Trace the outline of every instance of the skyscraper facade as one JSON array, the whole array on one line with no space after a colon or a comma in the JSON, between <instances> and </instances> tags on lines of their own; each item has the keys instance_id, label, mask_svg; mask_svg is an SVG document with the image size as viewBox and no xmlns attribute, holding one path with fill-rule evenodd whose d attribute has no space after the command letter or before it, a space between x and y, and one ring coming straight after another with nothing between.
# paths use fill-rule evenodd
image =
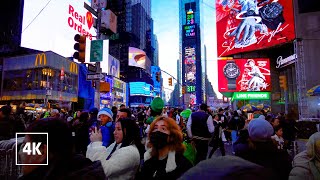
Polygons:
<instances>
[{"instance_id":1,"label":"skyscraper facade","mask_svg":"<svg viewBox=\"0 0 320 180\"><path fill-rule=\"evenodd\" d=\"M203 87L205 79L205 67L204 46L202 36L203 38L203 20L202 16L203 8L203 0L179 0L179 31L180 39L179 37L180 51L180 60L182 73L182 82L186 87L188 95L190 95L190 100L189 104L194 105L203 103L205 98L205 86Z\"/></svg>"}]
</instances>

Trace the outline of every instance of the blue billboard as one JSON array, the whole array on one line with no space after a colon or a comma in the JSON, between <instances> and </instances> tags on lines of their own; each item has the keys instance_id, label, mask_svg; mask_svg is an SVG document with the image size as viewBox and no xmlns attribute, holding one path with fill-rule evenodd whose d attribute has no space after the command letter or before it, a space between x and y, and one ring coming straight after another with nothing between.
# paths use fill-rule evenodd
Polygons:
<instances>
[{"instance_id":1,"label":"blue billboard","mask_svg":"<svg viewBox=\"0 0 320 180\"><path fill-rule=\"evenodd\" d=\"M153 87L149 84L148 84L145 82L129 82L130 94L130 96L153 96Z\"/></svg>"}]
</instances>

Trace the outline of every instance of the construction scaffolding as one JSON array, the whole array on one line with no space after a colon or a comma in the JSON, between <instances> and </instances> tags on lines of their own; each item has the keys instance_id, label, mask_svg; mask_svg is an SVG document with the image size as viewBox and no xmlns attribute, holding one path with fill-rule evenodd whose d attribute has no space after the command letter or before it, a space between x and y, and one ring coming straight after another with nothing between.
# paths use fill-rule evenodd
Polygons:
<instances>
[{"instance_id":1,"label":"construction scaffolding","mask_svg":"<svg viewBox=\"0 0 320 180\"><path fill-rule=\"evenodd\" d=\"M308 119L309 117L309 113L307 97L306 92L307 92L306 83L305 64L304 55L303 44L303 40L301 39L297 39L295 40L294 41L294 51L297 56L296 65L296 76L297 82L298 100L299 120Z\"/></svg>"}]
</instances>

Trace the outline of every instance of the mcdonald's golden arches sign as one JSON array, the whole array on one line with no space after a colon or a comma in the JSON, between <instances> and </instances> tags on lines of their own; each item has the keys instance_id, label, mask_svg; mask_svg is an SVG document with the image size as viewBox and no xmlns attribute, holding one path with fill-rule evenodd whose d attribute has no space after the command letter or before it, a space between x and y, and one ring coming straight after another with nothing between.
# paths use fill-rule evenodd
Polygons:
<instances>
[{"instance_id":1,"label":"mcdonald's golden arches sign","mask_svg":"<svg viewBox=\"0 0 320 180\"><path fill-rule=\"evenodd\" d=\"M69 70L71 73L78 74L78 66L75 62L71 62L70 65Z\"/></svg>"},{"instance_id":2,"label":"mcdonald's golden arches sign","mask_svg":"<svg viewBox=\"0 0 320 180\"><path fill-rule=\"evenodd\" d=\"M33 65L38 66L42 66L47 65L47 61L46 54L44 53L40 53L36 55L35 64Z\"/></svg>"}]
</instances>

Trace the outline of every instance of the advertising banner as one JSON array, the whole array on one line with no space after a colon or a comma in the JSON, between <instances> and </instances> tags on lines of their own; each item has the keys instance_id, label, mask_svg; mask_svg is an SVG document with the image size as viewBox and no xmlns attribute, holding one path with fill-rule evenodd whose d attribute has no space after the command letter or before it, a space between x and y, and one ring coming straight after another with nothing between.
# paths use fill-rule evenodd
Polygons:
<instances>
[{"instance_id":1,"label":"advertising banner","mask_svg":"<svg viewBox=\"0 0 320 180\"><path fill-rule=\"evenodd\" d=\"M108 63L108 75L110 75L114 77L119 78L120 76L120 61L112 56L110 55L109 54Z\"/></svg>"},{"instance_id":2,"label":"advertising banner","mask_svg":"<svg viewBox=\"0 0 320 180\"><path fill-rule=\"evenodd\" d=\"M249 51L265 48L292 41L295 37L294 26L293 5L291 0L275 0L271 1L267 0L216 0L216 16L217 38L217 49L219 57Z\"/></svg>"},{"instance_id":3,"label":"advertising banner","mask_svg":"<svg viewBox=\"0 0 320 180\"><path fill-rule=\"evenodd\" d=\"M254 59L242 59L222 60L218 60L218 77L219 81L218 84L219 92L231 92L262 91L271 91L271 83L270 68L270 64L269 59L265 58L258 58Z\"/></svg>"},{"instance_id":4,"label":"advertising banner","mask_svg":"<svg viewBox=\"0 0 320 180\"><path fill-rule=\"evenodd\" d=\"M128 64L129 66L133 66L142 68L146 70L150 73L151 63L150 59L147 57L145 52L144 51L137 48L131 47L129 47L129 57Z\"/></svg>"},{"instance_id":5,"label":"advertising banner","mask_svg":"<svg viewBox=\"0 0 320 180\"><path fill-rule=\"evenodd\" d=\"M232 99L232 101L235 100L270 100L270 92L234 92Z\"/></svg>"},{"instance_id":6,"label":"advertising banner","mask_svg":"<svg viewBox=\"0 0 320 180\"><path fill-rule=\"evenodd\" d=\"M130 96L151 96L151 94L153 94L152 86L151 85L144 82L130 82L129 84L130 92Z\"/></svg>"},{"instance_id":7,"label":"advertising banner","mask_svg":"<svg viewBox=\"0 0 320 180\"><path fill-rule=\"evenodd\" d=\"M47 0L28 0L24 1L23 16L21 42L21 46L42 51L52 51L60 55L67 57L71 57L75 51L73 47L75 43L74 36L77 34L87 35L86 48L86 62L89 62L90 56L89 49L90 51L90 40L94 40L96 35L95 28L93 27L94 17L89 11L84 8L84 2L90 4L89 0L57 0L53 1Z\"/></svg>"}]
</instances>

